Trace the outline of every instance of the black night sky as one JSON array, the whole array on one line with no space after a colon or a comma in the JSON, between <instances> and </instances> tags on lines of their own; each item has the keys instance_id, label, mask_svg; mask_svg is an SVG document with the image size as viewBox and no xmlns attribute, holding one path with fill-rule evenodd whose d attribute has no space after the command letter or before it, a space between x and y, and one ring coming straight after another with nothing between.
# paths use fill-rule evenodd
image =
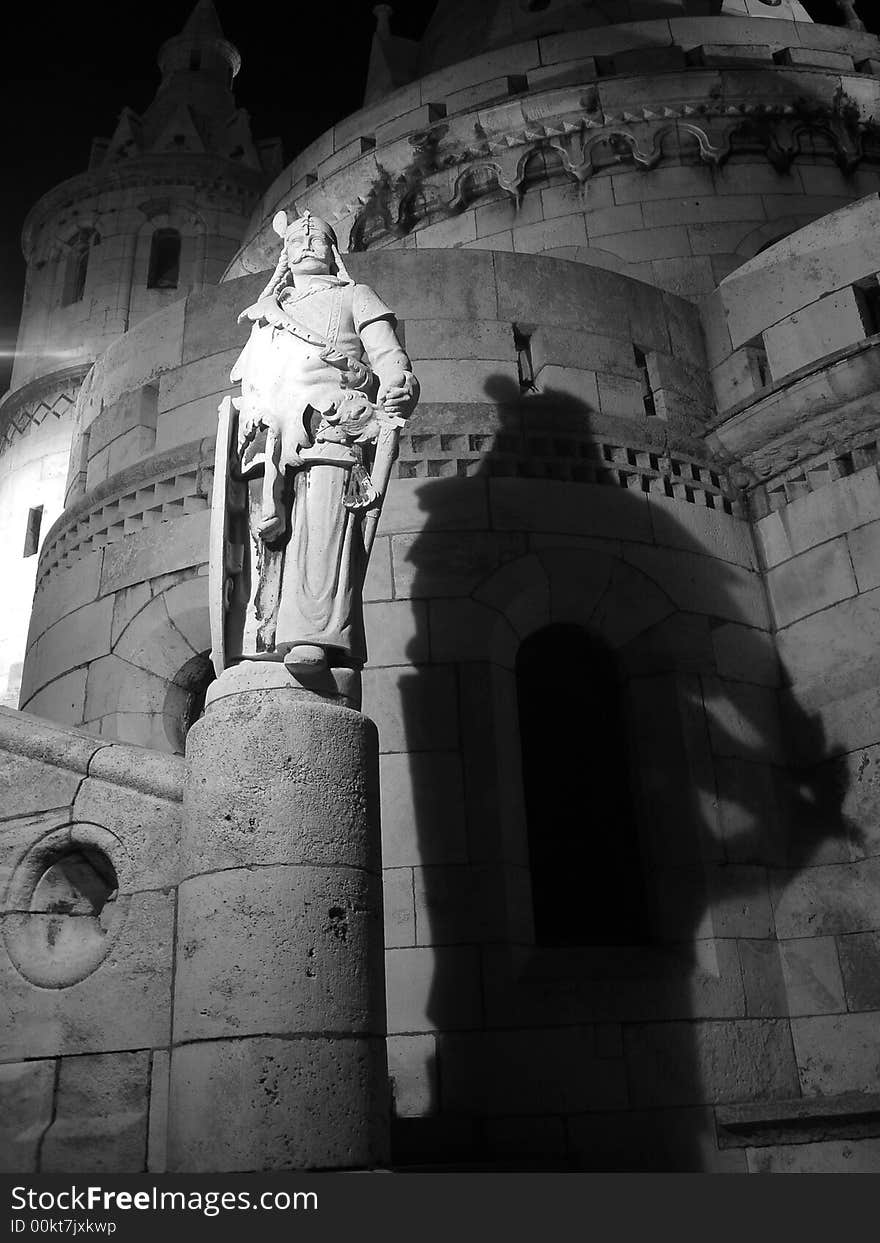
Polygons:
<instances>
[{"instance_id":1,"label":"black night sky","mask_svg":"<svg viewBox=\"0 0 880 1243\"><path fill-rule=\"evenodd\" d=\"M0 199L0 394L6 389L20 310L24 268L19 247L20 226L33 203L55 184L86 169L92 137L111 135L124 105L143 112L159 84L155 57L162 42L180 31L195 0L159 0L125 5L103 0L77 5L46 0L17 6L4 35L4 70L0 92L6 135ZM270 4L256 0L214 0L225 33L242 54L242 69L236 81L236 101L251 114L255 137L282 137L287 160L334 122L360 106L375 19L371 13L375 0L338 0L334 2ZM398 0L391 23L394 34L419 38L436 0ZM815 19L839 24L833 0L805 0ZM880 33L880 17L875 0L856 0L867 24Z\"/></svg>"},{"instance_id":2,"label":"black night sky","mask_svg":"<svg viewBox=\"0 0 880 1243\"><path fill-rule=\"evenodd\" d=\"M16 6L15 20L7 24L0 98L5 125L4 175L0 179L0 353L0 395L7 388L21 305L24 270L20 249L20 228L30 207L52 186L87 169L92 137L110 137L123 106L142 112L153 98L159 79L156 57L161 43L181 30L196 0L157 0L128 4L99 0L77 5L52 1ZM214 0L225 34L242 54L242 67L235 83L236 102L250 113L255 138L282 137L286 160L332 124L361 105L375 17L371 11L376 0L337 0L331 3L263 3L258 0ZM394 34L419 38L436 0L399 0L391 23Z\"/></svg>"}]
</instances>

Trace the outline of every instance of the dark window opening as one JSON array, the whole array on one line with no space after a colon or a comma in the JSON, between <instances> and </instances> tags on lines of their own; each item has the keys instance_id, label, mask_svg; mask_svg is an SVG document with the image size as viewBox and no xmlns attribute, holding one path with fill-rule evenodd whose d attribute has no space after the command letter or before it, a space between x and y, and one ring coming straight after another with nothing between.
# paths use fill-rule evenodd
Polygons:
<instances>
[{"instance_id":1,"label":"dark window opening","mask_svg":"<svg viewBox=\"0 0 880 1243\"><path fill-rule=\"evenodd\" d=\"M633 349L635 362L641 374L643 408L646 416L656 416L656 405L649 372L647 356L643 350L634 344Z\"/></svg>"},{"instance_id":2,"label":"dark window opening","mask_svg":"<svg viewBox=\"0 0 880 1243\"><path fill-rule=\"evenodd\" d=\"M61 305L67 306L81 301L84 295L91 249L96 240L95 234L91 230L80 229L71 243L70 251L67 257L62 294Z\"/></svg>"},{"instance_id":3,"label":"dark window opening","mask_svg":"<svg viewBox=\"0 0 880 1243\"><path fill-rule=\"evenodd\" d=\"M872 336L880 333L880 286L876 278L862 284L854 286L854 290L860 315L864 328L866 336Z\"/></svg>"},{"instance_id":4,"label":"dark window opening","mask_svg":"<svg viewBox=\"0 0 880 1243\"><path fill-rule=\"evenodd\" d=\"M23 555L25 558L36 554L38 550L43 512L44 507L40 505L29 509L28 513Z\"/></svg>"},{"instance_id":5,"label":"dark window opening","mask_svg":"<svg viewBox=\"0 0 880 1243\"><path fill-rule=\"evenodd\" d=\"M194 71L201 69L201 53L197 50L190 51L189 62L189 70Z\"/></svg>"},{"instance_id":6,"label":"dark window opening","mask_svg":"<svg viewBox=\"0 0 880 1243\"><path fill-rule=\"evenodd\" d=\"M628 744L615 654L607 644L576 625L556 624L537 632L523 643L517 657L516 669L525 805L527 818L536 943L540 945L644 945L650 938L628 756Z\"/></svg>"},{"instance_id":7,"label":"dark window opening","mask_svg":"<svg viewBox=\"0 0 880 1243\"><path fill-rule=\"evenodd\" d=\"M180 234L175 229L158 229L153 235L151 246L147 287L151 289L174 289L178 288L181 244Z\"/></svg>"},{"instance_id":8,"label":"dark window opening","mask_svg":"<svg viewBox=\"0 0 880 1243\"><path fill-rule=\"evenodd\" d=\"M759 335L744 345L753 383L756 389L761 389L772 385L773 380L768 360L767 352L762 335Z\"/></svg>"},{"instance_id":9,"label":"dark window opening","mask_svg":"<svg viewBox=\"0 0 880 1243\"><path fill-rule=\"evenodd\" d=\"M531 333L514 323L513 327L514 345L517 356L518 378L521 392L534 391L536 388L533 361L531 351Z\"/></svg>"}]
</instances>

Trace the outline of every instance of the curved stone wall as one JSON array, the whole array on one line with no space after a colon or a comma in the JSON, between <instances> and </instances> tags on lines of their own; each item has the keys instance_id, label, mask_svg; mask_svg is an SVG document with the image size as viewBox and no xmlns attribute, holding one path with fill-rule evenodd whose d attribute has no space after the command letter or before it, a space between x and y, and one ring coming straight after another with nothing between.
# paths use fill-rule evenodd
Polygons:
<instances>
[{"instance_id":1,"label":"curved stone wall","mask_svg":"<svg viewBox=\"0 0 880 1243\"><path fill-rule=\"evenodd\" d=\"M383 594L391 565L390 531L419 529L420 491L425 480L446 480L451 496L477 495L488 475L549 486L563 530L585 532L577 485L600 485L706 512L716 526L739 506L738 497L708 458L700 436L711 417L698 315L687 303L623 278L568 263L513 256L437 252L355 257L352 269L359 278L375 282L396 309L422 384L422 406L402 438L397 477L375 550L372 591ZM227 376L245 335L235 316L258 292L264 277L249 277L191 297L125 335L102 356L82 387L67 510L47 536L40 559L21 705L71 724L88 723L106 733L165 749L168 719L184 710L178 679L193 676L189 662L209 647L204 615L183 645L168 636L187 626L175 615L163 618L153 648L129 651L132 621L153 597L198 575L205 561L211 442L220 397L231 390ZM187 599L204 590L204 581L191 582ZM137 625L159 617L155 607Z\"/></svg>"},{"instance_id":2,"label":"curved stone wall","mask_svg":"<svg viewBox=\"0 0 880 1243\"><path fill-rule=\"evenodd\" d=\"M786 755L776 716L776 667L763 590L741 501L702 444L712 413L699 317L690 303L597 268L531 256L392 252L352 257L355 278L373 283L397 310L424 396L407 434L373 553L365 606L371 660L364 677L365 709L378 723L381 747L389 1038L400 1160L414 1160L446 1141L460 1156L475 1124L492 1151L529 1148L521 1120L551 1136L548 1149L588 1165L597 1162L596 1105L619 1114L628 1145L652 1109L654 1125L674 1129L685 1105L706 1144L718 1102L798 1094L784 989L755 1012L742 979L757 971L752 944L772 945L773 923L758 808L787 798L780 771ZM174 315L147 321L108 350L84 386L79 411L85 480L127 398L155 389L157 452L148 455L121 429L117 473L86 488L46 537L29 645L23 706L155 749L178 749L208 644L205 576L210 435L232 358L245 337L235 315L263 286L260 274L190 297ZM584 626L615 656L629 726L654 948L620 950L610 931L597 983L595 950L562 955L534 944L513 668L521 641L554 621ZM656 1099L657 1067L671 1056L684 1070ZM717 1155L712 1140L706 1168L741 1168L743 1154ZM722 1081L713 1071L723 1048L738 1050ZM566 983L554 984L564 957Z\"/></svg>"},{"instance_id":3,"label":"curved stone wall","mask_svg":"<svg viewBox=\"0 0 880 1243\"><path fill-rule=\"evenodd\" d=\"M236 168L222 158L164 155L136 160L111 170L101 169L75 177L48 192L31 211L23 229L23 249L29 266L12 385L14 389L68 362L93 361L107 346L130 327L179 299L186 291L215 283L240 243L246 220L263 180L257 171ZM182 235L178 285L172 289L147 289L150 246L155 229L172 227ZM81 229L92 230L97 240L90 250L83 294L77 301L64 305L64 287L72 240Z\"/></svg>"},{"instance_id":4,"label":"curved stone wall","mask_svg":"<svg viewBox=\"0 0 880 1243\"><path fill-rule=\"evenodd\" d=\"M0 575L7 591L0 634L0 706L17 707L24 652L37 565L37 554L43 536L62 511L76 398L85 369L80 367L45 377L9 394L0 402L0 498Z\"/></svg>"},{"instance_id":5,"label":"curved stone wall","mask_svg":"<svg viewBox=\"0 0 880 1243\"><path fill-rule=\"evenodd\" d=\"M269 222L277 209L308 208L332 221L347 249L458 247L552 254L616 270L690 297L705 293L771 241L880 186L873 122L880 114L880 86L875 75L880 45L874 36L829 27L748 17L719 16L647 21L558 34L506 47L433 73L339 123L300 154L268 190L254 214L246 242L227 272L230 277L267 267L275 238Z\"/></svg>"}]
</instances>

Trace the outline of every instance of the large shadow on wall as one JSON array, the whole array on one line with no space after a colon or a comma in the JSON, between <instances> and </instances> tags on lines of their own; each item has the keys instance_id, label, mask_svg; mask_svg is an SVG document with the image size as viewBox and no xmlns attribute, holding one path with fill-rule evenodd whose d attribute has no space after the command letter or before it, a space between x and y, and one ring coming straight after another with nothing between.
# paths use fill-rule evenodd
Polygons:
<instances>
[{"instance_id":1,"label":"large shadow on wall","mask_svg":"<svg viewBox=\"0 0 880 1243\"><path fill-rule=\"evenodd\" d=\"M798 1096L783 971L773 923L773 899L811 860L845 846L844 787L831 768L795 771L788 757L809 741L812 754L828 754L818 723L803 714L779 730L777 669L759 581L748 567L748 533L710 543L728 520L680 478L671 498L628 468L651 457L615 460L590 432L591 407L561 392L529 396L502 375L487 384L487 405L472 412L425 441L425 453L458 447L462 458L427 468L453 477L428 478L415 489L424 520L420 534L393 538L396 595L413 597L417 628L406 652L412 663L399 682L403 732L382 778L396 807L394 858L385 858L391 905L404 911L389 950L390 1069L395 1095L393 1145L395 1165L517 1169L734 1171L744 1169L743 1149L717 1150L713 1104L784 1100ZM554 925L553 885L563 911Z\"/></svg>"}]
</instances>

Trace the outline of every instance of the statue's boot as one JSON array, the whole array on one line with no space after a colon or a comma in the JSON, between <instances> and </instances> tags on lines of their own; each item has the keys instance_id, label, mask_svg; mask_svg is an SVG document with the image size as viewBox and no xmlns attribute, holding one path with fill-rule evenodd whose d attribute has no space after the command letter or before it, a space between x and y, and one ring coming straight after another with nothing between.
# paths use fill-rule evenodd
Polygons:
<instances>
[{"instance_id":1,"label":"statue's boot","mask_svg":"<svg viewBox=\"0 0 880 1243\"><path fill-rule=\"evenodd\" d=\"M324 649L320 646L309 644L300 644L291 646L284 656L284 662L287 668L294 674L305 674L322 672L327 666L327 659Z\"/></svg>"}]
</instances>

